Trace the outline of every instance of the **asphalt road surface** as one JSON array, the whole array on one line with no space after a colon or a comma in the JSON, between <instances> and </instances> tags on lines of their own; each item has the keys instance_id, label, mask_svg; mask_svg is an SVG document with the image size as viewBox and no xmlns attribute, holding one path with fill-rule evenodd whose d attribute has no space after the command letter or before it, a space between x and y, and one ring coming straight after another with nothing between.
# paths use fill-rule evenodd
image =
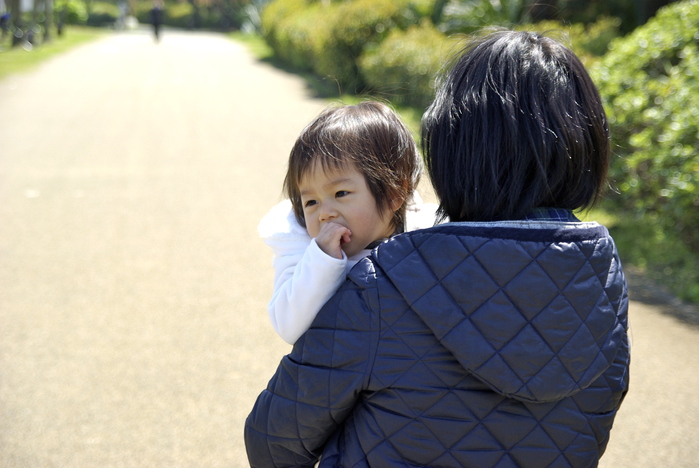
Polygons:
<instances>
[{"instance_id":1,"label":"asphalt road surface","mask_svg":"<svg viewBox=\"0 0 699 468\"><path fill-rule=\"evenodd\" d=\"M297 134L327 103L312 97L301 79L254 60L242 46L216 34L165 31L160 44L144 31L114 34L49 61L36 70L0 80L0 467L247 467L242 434L244 420L256 398L289 348L273 331L265 313L272 283L271 254L256 235L256 223L280 197L287 154ZM699 330L662 313L655 307L633 302L631 312L633 335L632 389L618 417L602 467L690 467L699 464Z\"/></svg>"}]
</instances>

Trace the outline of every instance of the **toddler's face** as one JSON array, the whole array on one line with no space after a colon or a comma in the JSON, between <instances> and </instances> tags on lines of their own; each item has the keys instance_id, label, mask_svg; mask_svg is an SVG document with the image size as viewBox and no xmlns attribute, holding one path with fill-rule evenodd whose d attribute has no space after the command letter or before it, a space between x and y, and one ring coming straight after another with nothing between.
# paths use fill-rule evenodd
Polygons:
<instances>
[{"instance_id":1,"label":"toddler's face","mask_svg":"<svg viewBox=\"0 0 699 468\"><path fill-rule=\"evenodd\" d=\"M318 163L302 178L299 186L307 229L311 237L317 236L323 224L333 222L343 225L351 231L350 241L342 244L342 249L348 257L355 255L375 241L389 236L394 232L390 222L394 213L388 210L382 215L379 211L375 199L366 183L364 176L352 164L338 170L326 170Z\"/></svg>"}]
</instances>

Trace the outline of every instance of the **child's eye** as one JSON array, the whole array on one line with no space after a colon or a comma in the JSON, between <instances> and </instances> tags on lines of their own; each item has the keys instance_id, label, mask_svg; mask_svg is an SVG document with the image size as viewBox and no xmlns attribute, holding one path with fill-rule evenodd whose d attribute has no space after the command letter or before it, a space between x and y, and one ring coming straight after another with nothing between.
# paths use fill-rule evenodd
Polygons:
<instances>
[{"instance_id":1,"label":"child's eye","mask_svg":"<svg viewBox=\"0 0 699 468\"><path fill-rule=\"evenodd\" d=\"M304 207L310 207L316 204L317 202L314 200L308 200L304 202Z\"/></svg>"},{"instance_id":2,"label":"child's eye","mask_svg":"<svg viewBox=\"0 0 699 468\"><path fill-rule=\"evenodd\" d=\"M336 197L338 198L343 197L349 194L351 192L347 191L340 191L336 192Z\"/></svg>"}]
</instances>

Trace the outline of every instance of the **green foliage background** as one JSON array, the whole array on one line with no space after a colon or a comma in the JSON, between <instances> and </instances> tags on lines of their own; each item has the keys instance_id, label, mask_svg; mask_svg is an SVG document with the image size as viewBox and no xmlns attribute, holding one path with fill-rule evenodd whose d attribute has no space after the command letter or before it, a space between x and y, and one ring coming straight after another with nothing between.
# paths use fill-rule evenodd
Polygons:
<instances>
[{"instance_id":1,"label":"green foliage background","mask_svg":"<svg viewBox=\"0 0 699 468\"><path fill-rule=\"evenodd\" d=\"M493 8L493 2L438 0L273 0L262 14L262 32L277 57L291 66L336 81L343 92L381 98L422 111L434 94L434 78L452 55L458 51L462 36L449 33L470 33L485 24L535 30L560 39L582 58L601 92L609 118L614 156L610 174L611 190L596 214L607 219L624 261L641 268L685 299L699 303L699 108L699 0L678 1L660 9L654 17L635 29L629 27L628 9L622 14L610 6L601 17L592 15L582 2L563 2L580 7L569 9L584 21L570 22L551 20L534 22L524 0L509 0L498 3L500 11Z\"/></svg>"},{"instance_id":2,"label":"green foliage background","mask_svg":"<svg viewBox=\"0 0 699 468\"><path fill-rule=\"evenodd\" d=\"M392 31L405 29L417 23L420 18L420 1L410 0L358 0L339 2L328 2L308 0L283 0L273 2L263 11L262 26L265 37L279 58L300 69L311 71L336 81L340 89L346 92L357 92L363 89L366 83L359 61L365 50L378 47Z\"/></svg>"},{"instance_id":3,"label":"green foliage background","mask_svg":"<svg viewBox=\"0 0 699 468\"><path fill-rule=\"evenodd\" d=\"M628 248L635 250L638 263L677 286L682 297L699 303L699 141L699 1L694 0L677 3L660 10L656 16L627 36L612 41L607 54L590 69L604 99L609 119L615 157L611 170L611 179L615 186L609 197L608 206L628 219L628 223L638 228L636 235L656 239L654 243L643 241Z\"/></svg>"},{"instance_id":4,"label":"green foliage background","mask_svg":"<svg viewBox=\"0 0 699 468\"><path fill-rule=\"evenodd\" d=\"M612 198L619 208L642 215L648 214L661 215L668 227L675 227L680 235L692 248L699 250L699 162L696 156L699 131L699 2L686 2L660 11L657 16L628 36L611 42L609 53L590 70L605 99L615 151L619 157L612 168L612 177L617 181L619 193Z\"/></svg>"}]
</instances>

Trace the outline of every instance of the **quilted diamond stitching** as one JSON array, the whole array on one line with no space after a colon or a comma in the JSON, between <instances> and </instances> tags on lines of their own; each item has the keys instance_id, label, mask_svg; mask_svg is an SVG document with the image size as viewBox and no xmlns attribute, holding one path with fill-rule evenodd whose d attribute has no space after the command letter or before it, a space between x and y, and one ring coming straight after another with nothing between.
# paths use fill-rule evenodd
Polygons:
<instances>
[{"instance_id":1,"label":"quilted diamond stitching","mask_svg":"<svg viewBox=\"0 0 699 468\"><path fill-rule=\"evenodd\" d=\"M601 333L602 336L593 337L593 333L585 323L582 319L580 322L580 327L576 329L575 333L570 334L563 339L552 344L548 343L544 338L540 336L541 341L540 345L545 345L550 347L552 356L552 360L555 359L557 360L556 355L577 339L583 339L589 342L591 338L594 341L598 341L593 338L600 339L606 334ZM439 288L441 293L449 296L453 302L459 303L458 301L452 294L448 288L440 287L440 285L438 284L431 283L428 290L421 293L423 294L419 296L413 295L412 303L415 304L420 301L429 293L430 295L435 293L436 288ZM546 414L547 415L538 420L540 424L537 424L537 428L544 433L547 432L543 429L547 427L546 417L552 412L556 405L552 405ZM574 279L575 275L574 276L567 278L565 282L559 279L561 278L557 278L556 287L559 289L565 289L564 283L567 285ZM467 317L462 317L459 321L445 337L459 329L463 327L463 324ZM571 442L567 440L563 441L554 441L555 445L564 451L566 444ZM531 321L532 322L527 322L529 328L538 334L535 328L534 324L539 317L537 314ZM581 263L580 269L583 269L586 265L590 266L589 256L586 261ZM563 296L556 296L557 300L562 302L567 302L569 307L573 307L569 300L557 299ZM557 459L560 462L560 454L556 454L551 463L555 463ZM449 274L454 269L452 268L449 272L442 276L445 278L447 278ZM555 426L555 421L547 425L549 426L551 428ZM501 349L500 354L502 354L502 349L506 349L507 345L503 345ZM399 333L395 335L398 339L402 339ZM430 409L426 409L423 415L429 413ZM469 249L465 249L473 255L475 253ZM595 247L590 255L594 254L597 249ZM415 252L418 252L422 256L420 249L416 249ZM470 318L475 322L473 313ZM485 271L492 277L488 271L484 269L482 270ZM551 280L556 281L549 275L548 275ZM415 350L411 348L411 351L415 353ZM480 311L475 311L474 314L478 313ZM487 421L487 417L482 420ZM581 315L585 316L584 311ZM563 303L562 305L558 307L564 307ZM513 278L517 276L518 275L513 275ZM449 449L454 449L453 445L451 448ZM597 275L600 279L602 278L598 275ZM419 304L424 306L426 304ZM552 437L551 436L547 434L548 437ZM481 244L479 247L485 244ZM544 306L543 309L547 309ZM598 353L598 359L600 354ZM538 404L533 406L539 406ZM577 275L580 270L578 270ZM444 303L442 301L442 306ZM389 324L389 328L391 327Z\"/></svg>"},{"instance_id":2,"label":"quilted diamond stitching","mask_svg":"<svg viewBox=\"0 0 699 468\"><path fill-rule=\"evenodd\" d=\"M515 337L529 322L520 314L511 314L517 308L512 302L504 291L500 290L493 295L487 303L485 303L470 315L470 319L483 334L489 337L491 342L496 349L501 349ZM502 326L507 323L507 327Z\"/></svg>"},{"instance_id":3,"label":"quilted diamond stitching","mask_svg":"<svg viewBox=\"0 0 699 468\"><path fill-rule=\"evenodd\" d=\"M429 354L435 349L441 347L438 342L421 354L416 351L413 347L406 343L401 334L396 332L393 328L394 324L400 322L400 318L410 310L406 309L403 313L399 315L399 319L395 320L390 324L382 318L382 322L389 329L382 335L385 339L389 330L394 338L403 342L414 355L417 359L404 371L402 375L397 376L390 386L395 386L399 381L401 376L405 375L417 365L425 365L422 361L423 357ZM413 420L407 420L403 426L392 434L387 434L385 440L392 444L393 436L397 434L405 428L412 427ZM431 366L424 366L423 369L431 374L436 378L441 380L441 376L432 371ZM436 405L440 404L441 398L440 398L422 412L423 415ZM434 440L440 440L433 432ZM398 392L397 397L403 399ZM417 414L414 416L419 419L420 415ZM431 430L425 425L424 427L429 431ZM445 386L450 385L442 381ZM443 447L448 451L450 447ZM404 405L408 405L408 403L403 401Z\"/></svg>"},{"instance_id":4,"label":"quilted diamond stitching","mask_svg":"<svg viewBox=\"0 0 699 468\"><path fill-rule=\"evenodd\" d=\"M513 278L506 284L501 286L503 290L507 294L519 313L522 314L527 321L531 321L541 310L546 308L555 298L559 292L558 287L544 269L532 258L532 262L523 270L521 274ZM552 287L541 288L542 283L551 283ZM532 291L539 291L536 295L531 294Z\"/></svg>"}]
</instances>

